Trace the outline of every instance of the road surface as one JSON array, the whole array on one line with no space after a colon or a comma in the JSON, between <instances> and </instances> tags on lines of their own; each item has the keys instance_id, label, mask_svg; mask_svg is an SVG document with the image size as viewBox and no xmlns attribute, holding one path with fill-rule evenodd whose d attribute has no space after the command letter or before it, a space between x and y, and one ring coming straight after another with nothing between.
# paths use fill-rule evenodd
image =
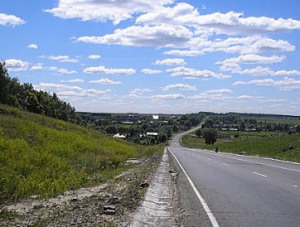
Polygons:
<instances>
[{"instance_id":1,"label":"road surface","mask_svg":"<svg viewBox=\"0 0 300 227\"><path fill-rule=\"evenodd\" d=\"M171 154L172 160L179 174L178 182L181 199L181 204L185 211L185 226L224 226L232 227L236 226L243 227L267 226L278 227L290 227L300 226L300 165L297 164L256 157L242 156L222 152L216 153L212 151L197 149L190 149L182 147L179 143L180 135L176 135L169 147Z\"/></svg>"}]
</instances>

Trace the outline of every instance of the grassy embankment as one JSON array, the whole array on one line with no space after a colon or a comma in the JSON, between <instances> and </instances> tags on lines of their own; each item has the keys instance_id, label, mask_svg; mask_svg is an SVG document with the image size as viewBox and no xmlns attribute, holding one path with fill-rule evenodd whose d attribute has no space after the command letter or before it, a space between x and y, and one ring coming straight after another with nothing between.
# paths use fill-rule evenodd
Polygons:
<instances>
[{"instance_id":1,"label":"grassy embankment","mask_svg":"<svg viewBox=\"0 0 300 227\"><path fill-rule=\"evenodd\" d=\"M4 105L0 105L0 204L27 197L33 195L38 195L42 198L47 198L54 196L67 190L73 189L102 182L131 167L124 164L124 161L130 158L140 158L152 155L156 153L162 154L163 146L140 146L121 140L111 138L97 131L81 127L77 125L68 123L39 115L25 112Z\"/></svg>"},{"instance_id":2,"label":"grassy embankment","mask_svg":"<svg viewBox=\"0 0 300 227\"><path fill-rule=\"evenodd\" d=\"M296 162L300 162L300 133L295 133L290 135L286 133L279 134L268 132L239 132L239 137L234 139L234 135L238 132L219 132L218 133L230 135L231 133L233 137L229 138L217 139L217 142L213 145L206 145L203 138L198 138L192 134L185 136L182 140L183 145L187 147L194 148L201 148L210 150L214 150L217 146L220 151L229 152L233 153L240 154L244 152L248 155L254 155L274 158L282 160L292 161Z\"/></svg>"}]
</instances>

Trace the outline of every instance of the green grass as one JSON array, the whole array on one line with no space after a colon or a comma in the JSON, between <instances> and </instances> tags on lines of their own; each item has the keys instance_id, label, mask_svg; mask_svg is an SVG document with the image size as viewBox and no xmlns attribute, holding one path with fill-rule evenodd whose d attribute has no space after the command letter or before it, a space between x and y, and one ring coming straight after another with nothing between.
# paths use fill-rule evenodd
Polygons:
<instances>
[{"instance_id":1,"label":"green grass","mask_svg":"<svg viewBox=\"0 0 300 227\"><path fill-rule=\"evenodd\" d=\"M121 140L111 138L97 131L81 127L77 125L64 122L38 115L21 111L4 105L0 105L0 202L7 202L27 197L31 195L39 195L43 198L48 198L67 190L79 188L84 185L91 184L91 178L94 179L92 183L103 181L123 171L128 167L124 165L124 161L130 158L139 158L152 155L158 153L162 154L163 146L158 146L144 147ZM97 178L91 176L98 176Z\"/></svg>"},{"instance_id":2,"label":"green grass","mask_svg":"<svg viewBox=\"0 0 300 227\"><path fill-rule=\"evenodd\" d=\"M183 145L192 148L201 148L205 149L214 150L217 146L221 152L229 152L239 154L246 152L247 155L254 155L274 158L282 160L292 161L296 162L300 162L300 134L282 134L275 137L271 137L271 134L265 133L261 134L257 133L250 133L239 137L239 138L222 139L218 139L214 145L206 145L203 138L196 138L195 136L189 135L185 136L182 140Z\"/></svg>"},{"instance_id":3,"label":"green grass","mask_svg":"<svg viewBox=\"0 0 300 227\"><path fill-rule=\"evenodd\" d=\"M263 122L261 123L269 123L284 124L295 125L299 124L299 120L295 118L294 119L290 118L286 118L272 117L244 117L240 118L243 120L246 119L254 119L258 122L257 123Z\"/></svg>"}]
</instances>

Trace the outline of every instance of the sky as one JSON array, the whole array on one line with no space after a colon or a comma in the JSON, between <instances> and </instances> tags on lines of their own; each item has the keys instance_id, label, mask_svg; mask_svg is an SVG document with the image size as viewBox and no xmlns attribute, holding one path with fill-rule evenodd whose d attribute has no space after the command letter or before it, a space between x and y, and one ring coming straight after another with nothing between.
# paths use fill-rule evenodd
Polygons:
<instances>
[{"instance_id":1,"label":"sky","mask_svg":"<svg viewBox=\"0 0 300 227\"><path fill-rule=\"evenodd\" d=\"M196 113L202 111L221 113L231 112L300 115L300 25L299 0L179 0L49 0L45 1L37 0L0 0L0 48L0 61L5 62L10 77L17 77L21 83L31 83L35 89L57 94L60 99L69 103L78 111L91 112L118 113L168 113L173 114Z\"/></svg>"}]
</instances>

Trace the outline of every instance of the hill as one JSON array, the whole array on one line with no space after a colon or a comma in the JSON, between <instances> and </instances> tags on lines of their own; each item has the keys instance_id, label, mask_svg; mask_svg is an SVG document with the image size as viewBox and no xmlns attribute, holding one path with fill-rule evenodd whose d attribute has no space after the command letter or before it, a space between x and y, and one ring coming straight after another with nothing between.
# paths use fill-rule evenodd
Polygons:
<instances>
[{"instance_id":1,"label":"hill","mask_svg":"<svg viewBox=\"0 0 300 227\"><path fill-rule=\"evenodd\" d=\"M38 195L42 198L49 198L65 191L88 185L93 185L106 180L130 167L123 162L131 158L138 158L138 159L158 153L162 153L162 147L148 146L150 147L140 146L124 141L109 137L102 133L95 130L89 129L73 124L36 114L22 111L18 109L0 103L0 203L4 203L13 201L33 195Z\"/></svg>"}]
</instances>

